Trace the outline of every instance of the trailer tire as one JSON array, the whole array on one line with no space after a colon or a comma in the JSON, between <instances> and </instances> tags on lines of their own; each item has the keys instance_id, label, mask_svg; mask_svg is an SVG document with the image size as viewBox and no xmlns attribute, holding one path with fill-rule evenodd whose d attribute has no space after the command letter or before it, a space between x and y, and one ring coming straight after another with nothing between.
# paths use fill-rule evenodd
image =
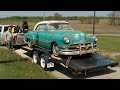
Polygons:
<instances>
[{"instance_id":1,"label":"trailer tire","mask_svg":"<svg viewBox=\"0 0 120 90\"><path fill-rule=\"evenodd\" d=\"M35 51L32 53L32 59L33 57L32 62L38 64L38 60L40 60L38 53Z\"/></svg>"},{"instance_id":2,"label":"trailer tire","mask_svg":"<svg viewBox=\"0 0 120 90\"><path fill-rule=\"evenodd\" d=\"M48 70L47 65L48 61L48 57L46 56L44 55L46 54L41 54L40 57L39 64L46 72Z\"/></svg>"}]
</instances>

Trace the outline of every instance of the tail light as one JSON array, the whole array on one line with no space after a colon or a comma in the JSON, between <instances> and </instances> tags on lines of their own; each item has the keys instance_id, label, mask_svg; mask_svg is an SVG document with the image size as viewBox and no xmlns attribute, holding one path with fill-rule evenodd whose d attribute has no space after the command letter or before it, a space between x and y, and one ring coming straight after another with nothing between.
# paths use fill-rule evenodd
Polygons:
<instances>
[{"instance_id":1,"label":"tail light","mask_svg":"<svg viewBox=\"0 0 120 90\"><path fill-rule=\"evenodd\" d=\"M17 39L17 35L15 35L14 37L13 35L13 40L15 40L16 41Z\"/></svg>"}]
</instances>

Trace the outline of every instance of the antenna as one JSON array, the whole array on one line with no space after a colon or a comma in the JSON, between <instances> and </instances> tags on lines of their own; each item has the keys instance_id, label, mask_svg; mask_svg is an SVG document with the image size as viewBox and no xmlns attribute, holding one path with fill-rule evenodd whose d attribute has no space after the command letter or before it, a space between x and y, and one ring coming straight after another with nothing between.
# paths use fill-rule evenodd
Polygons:
<instances>
[{"instance_id":1,"label":"antenna","mask_svg":"<svg viewBox=\"0 0 120 90\"><path fill-rule=\"evenodd\" d=\"M96 12L94 11L93 23L93 36L95 33L95 18Z\"/></svg>"}]
</instances>

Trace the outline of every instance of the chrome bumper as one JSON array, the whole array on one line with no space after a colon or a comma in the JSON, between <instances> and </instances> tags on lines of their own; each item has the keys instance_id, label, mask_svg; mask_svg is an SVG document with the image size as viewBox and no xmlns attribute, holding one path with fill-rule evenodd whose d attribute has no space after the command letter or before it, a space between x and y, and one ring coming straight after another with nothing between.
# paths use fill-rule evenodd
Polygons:
<instances>
[{"instance_id":1,"label":"chrome bumper","mask_svg":"<svg viewBox=\"0 0 120 90\"><path fill-rule=\"evenodd\" d=\"M58 53L61 55L80 55L84 54L95 53L99 51L99 48L95 48L97 49L84 50L78 51L80 50L73 51L75 50L63 50Z\"/></svg>"},{"instance_id":2,"label":"chrome bumper","mask_svg":"<svg viewBox=\"0 0 120 90\"><path fill-rule=\"evenodd\" d=\"M99 51L99 47L98 49L97 45L93 45L92 43L88 44L83 44L77 43L79 44L72 44L67 48L59 51L59 54L62 55L79 55L91 53L95 53ZM73 49L73 47L74 47L74 48Z\"/></svg>"}]
</instances>

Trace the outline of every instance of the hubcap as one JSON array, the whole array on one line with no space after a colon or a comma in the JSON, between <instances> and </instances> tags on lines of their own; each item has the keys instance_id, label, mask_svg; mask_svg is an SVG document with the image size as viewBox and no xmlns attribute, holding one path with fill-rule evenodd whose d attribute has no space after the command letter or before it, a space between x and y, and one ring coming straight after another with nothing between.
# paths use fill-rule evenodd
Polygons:
<instances>
[{"instance_id":1,"label":"hubcap","mask_svg":"<svg viewBox=\"0 0 120 90\"><path fill-rule=\"evenodd\" d=\"M32 46L30 40L28 43L28 47L31 47Z\"/></svg>"},{"instance_id":2,"label":"hubcap","mask_svg":"<svg viewBox=\"0 0 120 90\"><path fill-rule=\"evenodd\" d=\"M40 61L42 69L43 68L45 68L45 59L42 57Z\"/></svg>"},{"instance_id":3,"label":"hubcap","mask_svg":"<svg viewBox=\"0 0 120 90\"><path fill-rule=\"evenodd\" d=\"M32 61L33 63L37 63L37 57L35 53L33 56L33 60Z\"/></svg>"},{"instance_id":4,"label":"hubcap","mask_svg":"<svg viewBox=\"0 0 120 90\"><path fill-rule=\"evenodd\" d=\"M56 56L58 56L58 52L59 50L56 44L54 45L53 46L53 54Z\"/></svg>"}]
</instances>

